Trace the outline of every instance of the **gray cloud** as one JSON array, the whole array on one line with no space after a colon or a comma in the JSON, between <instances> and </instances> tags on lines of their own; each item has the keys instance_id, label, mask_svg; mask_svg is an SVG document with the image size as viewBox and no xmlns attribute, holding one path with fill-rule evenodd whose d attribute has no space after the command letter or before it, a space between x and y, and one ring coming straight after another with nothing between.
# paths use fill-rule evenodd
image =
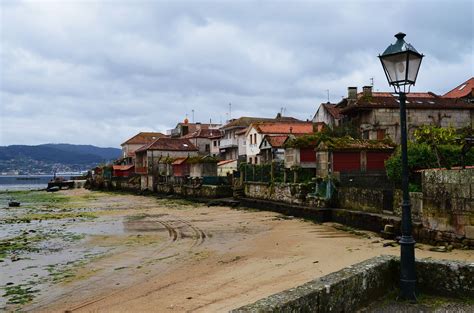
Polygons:
<instances>
[{"instance_id":1,"label":"gray cloud","mask_svg":"<svg viewBox=\"0 0 474 313\"><path fill-rule=\"evenodd\" d=\"M407 32L407 40L426 55L415 90L443 93L473 75L473 1L455 1L408 1L386 2L372 1L252 2L128 1L41 1L5 1L1 2L0 99L1 120L0 131L0 145L19 143L30 144L49 142L90 143L105 146L115 146L139 130L164 130L172 127L194 109L196 120L204 122L226 120L229 101L233 106L233 115L273 116L284 106L288 115L304 119L309 118L320 103L326 101L326 89L330 90L331 101L337 101L345 95L347 86L368 85L373 76L376 90L389 90L377 56L386 46L394 41L393 34L399 31Z\"/></svg>"}]
</instances>

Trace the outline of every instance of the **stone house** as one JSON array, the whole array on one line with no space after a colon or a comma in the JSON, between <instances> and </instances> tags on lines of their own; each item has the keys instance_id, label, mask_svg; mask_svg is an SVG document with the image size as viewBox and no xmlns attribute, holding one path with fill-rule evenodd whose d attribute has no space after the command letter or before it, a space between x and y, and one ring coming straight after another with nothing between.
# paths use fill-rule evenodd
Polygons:
<instances>
[{"instance_id":1,"label":"stone house","mask_svg":"<svg viewBox=\"0 0 474 313\"><path fill-rule=\"evenodd\" d=\"M178 138L160 138L147 145L146 145L135 151L136 157L135 172L141 176L141 188L146 189L153 190L154 184L154 178L161 176L168 176L172 174L171 160L178 158L184 158L196 156L198 155L198 148L193 145L188 139Z\"/></svg>"},{"instance_id":2,"label":"stone house","mask_svg":"<svg viewBox=\"0 0 474 313\"><path fill-rule=\"evenodd\" d=\"M316 175L320 177L325 177L330 174L334 174L352 172L362 172L385 171L385 162L391 155L394 151L396 145L388 141L382 141L358 139L338 138L331 141L321 141L316 148Z\"/></svg>"},{"instance_id":3,"label":"stone house","mask_svg":"<svg viewBox=\"0 0 474 313\"><path fill-rule=\"evenodd\" d=\"M218 157L221 155L220 152L220 141L222 137L222 133L219 129L219 133L209 138L211 142L210 151L210 155L214 157Z\"/></svg>"},{"instance_id":4,"label":"stone house","mask_svg":"<svg viewBox=\"0 0 474 313\"><path fill-rule=\"evenodd\" d=\"M190 176L193 177L217 177L217 160L214 159L210 157L206 157L202 158L199 158L189 162L190 164Z\"/></svg>"},{"instance_id":5,"label":"stone house","mask_svg":"<svg viewBox=\"0 0 474 313\"><path fill-rule=\"evenodd\" d=\"M214 124L210 123L209 124L199 123L190 123L188 119L186 117L183 122L177 124L174 129L169 130L168 132L171 138L180 138L193 133L201 129L217 129L222 125L218 124Z\"/></svg>"},{"instance_id":6,"label":"stone house","mask_svg":"<svg viewBox=\"0 0 474 313\"><path fill-rule=\"evenodd\" d=\"M290 135L292 134L297 135L313 133L314 127L313 122L282 122L263 122L251 124L248 128L245 135L247 144L246 147L246 154L247 162L251 164L262 164L262 156L260 147L263 139L265 136L284 135Z\"/></svg>"},{"instance_id":7,"label":"stone house","mask_svg":"<svg viewBox=\"0 0 474 313\"><path fill-rule=\"evenodd\" d=\"M219 129L204 128L200 128L193 132L183 136L180 138L186 138L198 148L200 155L213 155L211 150L215 151L216 149L212 147L215 142L215 138L219 139L222 135Z\"/></svg>"},{"instance_id":8,"label":"stone house","mask_svg":"<svg viewBox=\"0 0 474 313\"><path fill-rule=\"evenodd\" d=\"M134 164L135 155L135 151L143 146L148 144L159 138L165 137L167 136L159 132L141 132L127 140L121 144L122 150L122 154L123 162L121 163L128 164Z\"/></svg>"},{"instance_id":9,"label":"stone house","mask_svg":"<svg viewBox=\"0 0 474 313\"><path fill-rule=\"evenodd\" d=\"M328 103L323 103L320 105L313 118L313 123L323 123L329 127L332 128L335 126L339 126L340 124L340 120L342 119L342 115L340 114L340 110L341 110L335 103L331 103L327 102Z\"/></svg>"},{"instance_id":10,"label":"stone house","mask_svg":"<svg viewBox=\"0 0 474 313\"><path fill-rule=\"evenodd\" d=\"M373 92L371 86L365 86L362 93L357 93L357 87L349 87L348 96L336 105L340 108L340 112L343 116L342 123L350 123L358 129L363 139L380 140L387 138L391 139L396 143L400 143L399 106L397 95L389 92ZM455 98L442 97L430 92L415 92L407 94L407 122L409 139L411 139L416 128L423 125L433 125L441 127L453 127L457 129L474 126L474 103L465 102Z\"/></svg>"},{"instance_id":11,"label":"stone house","mask_svg":"<svg viewBox=\"0 0 474 313\"><path fill-rule=\"evenodd\" d=\"M463 100L463 101L473 103L474 101L474 77L472 77L466 81L462 83L445 94L444 93L443 98L453 98Z\"/></svg>"},{"instance_id":12,"label":"stone house","mask_svg":"<svg viewBox=\"0 0 474 313\"><path fill-rule=\"evenodd\" d=\"M284 142L288 139L288 135L265 135L263 138L259 148L261 152L261 163L270 163L274 161L283 162L285 158L284 155L285 155Z\"/></svg>"}]
</instances>

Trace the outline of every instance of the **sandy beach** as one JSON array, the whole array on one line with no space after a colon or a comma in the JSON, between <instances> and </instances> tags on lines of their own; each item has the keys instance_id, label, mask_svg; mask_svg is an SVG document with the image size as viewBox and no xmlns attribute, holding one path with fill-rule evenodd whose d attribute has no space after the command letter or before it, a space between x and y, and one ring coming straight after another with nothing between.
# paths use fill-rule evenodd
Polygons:
<instances>
[{"instance_id":1,"label":"sandy beach","mask_svg":"<svg viewBox=\"0 0 474 313\"><path fill-rule=\"evenodd\" d=\"M85 215L59 219L47 227L64 227L63 232L82 234L77 240L72 240L53 251L48 247L30 255L34 260L24 260L10 261L7 256L0 266L7 273L0 282L5 286L13 278L11 268L24 273L15 284L19 285L30 278L21 266L33 268L35 260L50 260L49 265L38 261L43 266L63 269L57 272L53 270L43 279L31 301L23 304L5 304L6 309L19 308L28 311L61 312L224 312L285 289L290 288L372 257L384 254L399 255L399 246L382 246L386 241L372 233L344 231L335 224L319 224L270 212L224 207L208 207L202 204L185 201L121 194L95 192L79 189L57 193L65 201L36 204L43 212L89 212L94 218ZM446 253L428 251L429 246L419 245L415 252L418 258L454 259L474 262L474 252L465 250L456 250ZM3 232L8 227L12 227L11 216L1 216ZM62 255L76 255L68 261ZM31 220L28 227L35 227Z\"/></svg>"}]
</instances>

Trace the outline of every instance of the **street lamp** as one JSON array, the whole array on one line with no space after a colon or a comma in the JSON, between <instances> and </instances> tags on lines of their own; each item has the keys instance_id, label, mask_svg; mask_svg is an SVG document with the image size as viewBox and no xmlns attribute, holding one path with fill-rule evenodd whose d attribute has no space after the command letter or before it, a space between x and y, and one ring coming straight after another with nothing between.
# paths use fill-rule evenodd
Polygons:
<instances>
[{"instance_id":1,"label":"street lamp","mask_svg":"<svg viewBox=\"0 0 474 313\"><path fill-rule=\"evenodd\" d=\"M400 106L400 121L402 165L402 190L403 194L402 209L402 225L401 229L402 235L400 242L401 249L400 274L400 298L412 301L416 301L415 288L416 283L414 241L412 233L411 207L408 186L407 130L406 121L406 95L410 90L411 85L415 85L416 80L423 56L411 45L405 42L404 37L407 36L403 33L399 33L395 35L397 41L389 46L379 57L389 84L394 87L395 91L398 95Z\"/></svg>"}]
</instances>

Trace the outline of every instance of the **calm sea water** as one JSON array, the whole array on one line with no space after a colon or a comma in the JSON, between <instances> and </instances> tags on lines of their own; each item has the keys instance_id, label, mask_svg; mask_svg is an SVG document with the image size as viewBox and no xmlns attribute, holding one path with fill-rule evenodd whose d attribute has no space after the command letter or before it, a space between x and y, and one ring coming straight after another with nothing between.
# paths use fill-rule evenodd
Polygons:
<instances>
[{"instance_id":1,"label":"calm sea water","mask_svg":"<svg viewBox=\"0 0 474 313\"><path fill-rule=\"evenodd\" d=\"M0 191L11 190L32 190L43 189L47 187L47 183L53 178L53 175L14 175L10 176L0 176ZM61 175L61 177L68 179L72 175Z\"/></svg>"}]
</instances>

